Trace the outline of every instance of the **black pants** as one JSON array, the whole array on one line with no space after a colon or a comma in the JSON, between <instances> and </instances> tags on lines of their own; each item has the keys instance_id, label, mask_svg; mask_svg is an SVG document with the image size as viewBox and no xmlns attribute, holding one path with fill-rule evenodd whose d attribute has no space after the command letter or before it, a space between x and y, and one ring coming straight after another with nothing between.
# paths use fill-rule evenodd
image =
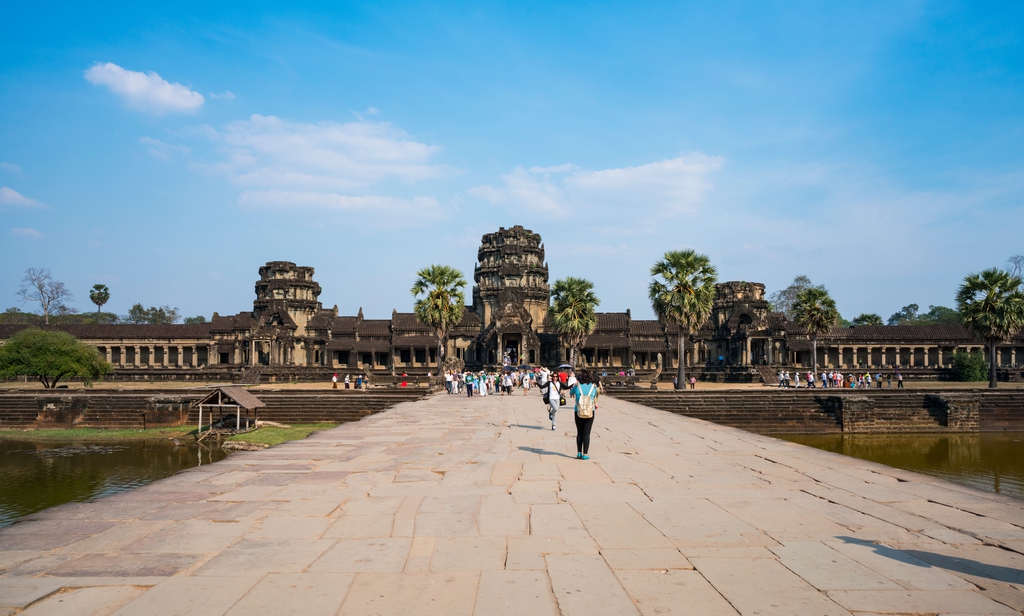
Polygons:
<instances>
[{"instance_id":1,"label":"black pants","mask_svg":"<svg viewBox=\"0 0 1024 616\"><path fill-rule=\"evenodd\" d=\"M577 429L576 443L578 452L588 454L589 450L591 430L594 422L594 417L583 419L574 413L575 422Z\"/></svg>"}]
</instances>

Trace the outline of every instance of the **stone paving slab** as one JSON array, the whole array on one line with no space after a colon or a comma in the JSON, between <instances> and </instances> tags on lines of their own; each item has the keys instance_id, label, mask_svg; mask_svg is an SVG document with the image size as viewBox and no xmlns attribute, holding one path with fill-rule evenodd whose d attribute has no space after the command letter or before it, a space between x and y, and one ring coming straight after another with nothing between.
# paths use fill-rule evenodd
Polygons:
<instances>
[{"instance_id":1,"label":"stone paving slab","mask_svg":"<svg viewBox=\"0 0 1024 616\"><path fill-rule=\"evenodd\" d=\"M236 453L221 462L189 470L137 490L91 503L73 503L41 512L0 531L0 616L19 614L315 614L499 614L643 614L1019 614L1024 608L1024 502L911 473L612 399L600 401L589 461L576 460L572 415L564 410L553 432L538 394L468 398L436 395L269 450Z\"/></svg>"}]
</instances>

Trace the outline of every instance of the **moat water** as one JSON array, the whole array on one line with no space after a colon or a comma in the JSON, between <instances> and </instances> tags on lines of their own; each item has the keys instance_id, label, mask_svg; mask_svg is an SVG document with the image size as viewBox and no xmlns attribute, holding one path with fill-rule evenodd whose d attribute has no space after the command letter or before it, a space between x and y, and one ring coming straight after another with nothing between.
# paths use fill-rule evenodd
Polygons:
<instances>
[{"instance_id":1,"label":"moat water","mask_svg":"<svg viewBox=\"0 0 1024 616\"><path fill-rule=\"evenodd\" d=\"M201 448L195 445L176 446L172 441L164 439L100 442L73 442L37 441L0 439L0 527L6 526L23 516L54 506L69 502L85 502L132 489L174 474L181 470L223 459L228 453L218 448Z\"/></svg>"},{"instance_id":2,"label":"moat water","mask_svg":"<svg viewBox=\"0 0 1024 616\"><path fill-rule=\"evenodd\" d=\"M1024 432L1003 433L945 434L856 434L784 435L779 438L825 450L941 478L959 484L1024 499Z\"/></svg>"}]
</instances>

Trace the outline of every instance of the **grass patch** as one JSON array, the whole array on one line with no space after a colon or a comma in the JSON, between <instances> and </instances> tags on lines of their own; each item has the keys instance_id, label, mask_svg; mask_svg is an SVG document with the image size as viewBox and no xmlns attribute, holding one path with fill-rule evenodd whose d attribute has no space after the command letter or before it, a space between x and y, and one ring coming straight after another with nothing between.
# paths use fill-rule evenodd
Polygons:
<instances>
[{"instance_id":1,"label":"grass patch","mask_svg":"<svg viewBox=\"0 0 1024 616\"><path fill-rule=\"evenodd\" d=\"M18 440L23 439L33 440L76 441L103 441L181 438L189 435L195 429L187 426L146 429L111 429L89 428L55 429L0 429L0 439Z\"/></svg>"},{"instance_id":2,"label":"grass patch","mask_svg":"<svg viewBox=\"0 0 1024 616\"><path fill-rule=\"evenodd\" d=\"M315 423L313 424L294 424L289 428L283 428L271 426L265 426L251 432L231 436L225 440L261 444L271 446L294 440L299 440L305 438L313 432L336 427L337 423Z\"/></svg>"}]
</instances>

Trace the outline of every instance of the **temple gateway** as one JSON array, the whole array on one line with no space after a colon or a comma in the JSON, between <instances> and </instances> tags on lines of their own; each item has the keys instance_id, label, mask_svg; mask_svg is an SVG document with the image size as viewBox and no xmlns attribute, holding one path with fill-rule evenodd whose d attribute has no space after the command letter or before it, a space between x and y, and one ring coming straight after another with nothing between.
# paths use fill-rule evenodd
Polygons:
<instances>
[{"instance_id":1,"label":"temple gateway","mask_svg":"<svg viewBox=\"0 0 1024 616\"><path fill-rule=\"evenodd\" d=\"M113 378L224 380L242 372L257 370L271 380L315 380L329 378L330 372L358 372L381 378L398 374L421 375L438 372L437 341L430 328L419 322L414 313L393 311L388 319L366 319L361 310L354 316L339 315L337 307L325 309L320 302L321 287L314 279L314 268L274 260L260 267L252 310L225 317L215 313L210 323L183 325L52 325L94 346L115 367ZM558 366L570 357L547 316L550 299L548 268L541 236L520 226L484 234L478 253L471 299L459 324L451 331L447 351L471 369L494 369L507 355L514 364ZM687 342L683 362L705 380L770 380L780 368L795 370L811 365L811 341L806 331L769 307L763 283L735 282L718 283L714 308L708 321ZM818 339L818 366L844 369L899 369L910 377L940 378L947 374L954 351L983 352L984 344L958 325L835 327ZM596 331L588 337L580 358L586 365L610 372L632 369L641 377L655 372L660 356L665 380L671 378L678 361L678 327L662 321L633 319L628 309L620 313L599 313ZM1000 378L1021 379L1020 354L1024 347L1024 335L1019 335L999 348ZM0 324L0 342L27 326Z\"/></svg>"}]
</instances>

